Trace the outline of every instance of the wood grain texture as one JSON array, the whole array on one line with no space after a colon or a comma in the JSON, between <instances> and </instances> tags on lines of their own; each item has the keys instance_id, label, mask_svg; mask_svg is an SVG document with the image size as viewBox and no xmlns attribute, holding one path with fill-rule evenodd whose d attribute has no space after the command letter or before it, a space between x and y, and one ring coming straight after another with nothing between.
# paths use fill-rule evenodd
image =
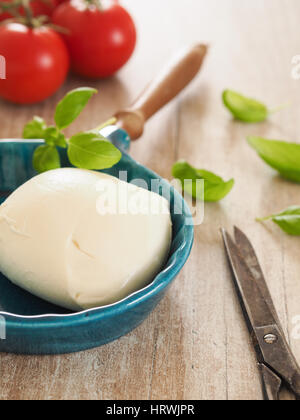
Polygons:
<instances>
[{"instance_id":1,"label":"wood grain texture","mask_svg":"<svg viewBox=\"0 0 300 420\"><path fill-rule=\"evenodd\" d=\"M226 178L235 177L236 185L231 194L219 204L206 204L204 224L196 228L195 244L190 260L163 302L144 324L131 334L102 348L77 354L52 357L26 357L0 354L0 399L258 399L262 398L260 383L252 347L233 288L218 229L223 225L230 230L235 223L248 234L256 247L280 316L296 357L300 362L300 341L293 337L293 318L300 314L300 244L299 239L287 237L273 225L262 226L254 221L255 216L264 216L293 204L300 204L300 187L277 177L271 169L264 165L246 143L245 138L250 134L300 141L300 82L291 78L291 58L300 53L299 28L300 4L298 0L184 0L153 0L149 2L138 0L123 0L124 4L130 9L139 26L139 43L134 57L118 76L110 80L88 84L99 88L100 93L72 127L71 132L93 127L118 110L128 105L161 67L168 56L186 44L202 41L210 43L210 53L200 77L175 101L150 121L142 140L132 146L132 156L170 180L171 166L176 159L185 158L198 167L213 170ZM272 107L291 101L291 106L260 125L246 125L233 122L221 103L221 91L226 88L232 88L263 100ZM35 113L51 121L54 104L68 89L88 83L74 77L52 98L39 106L17 107L0 101L0 137L19 137L25 122Z\"/></svg>"}]
</instances>

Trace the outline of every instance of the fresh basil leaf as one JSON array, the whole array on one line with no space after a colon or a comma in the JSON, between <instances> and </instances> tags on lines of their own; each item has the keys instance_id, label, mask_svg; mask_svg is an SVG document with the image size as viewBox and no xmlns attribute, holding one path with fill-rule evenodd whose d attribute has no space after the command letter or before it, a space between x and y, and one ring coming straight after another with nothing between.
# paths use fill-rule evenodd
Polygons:
<instances>
[{"instance_id":1,"label":"fresh basil leaf","mask_svg":"<svg viewBox=\"0 0 300 420\"><path fill-rule=\"evenodd\" d=\"M265 121L269 115L269 111L265 105L253 99L245 97L238 93L230 90L223 91L223 100L224 104L229 110L236 119L243 122L250 123L256 123Z\"/></svg>"},{"instance_id":2,"label":"fresh basil leaf","mask_svg":"<svg viewBox=\"0 0 300 420\"><path fill-rule=\"evenodd\" d=\"M270 166L274 169L278 171L283 177L294 182L300 182L300 144L292 143L288 143L283 141L269 140L259 137L248 137L248 142L250 146L254 148L260 157Z\"/></svg>"},{"instance_id":3,"label":"fresh basil leaf","mask_svg":"<svg viewBox=\"0 0 300 420\"><path fill-rule=\"evenodd\" d=\"M56 127L52 126L50 126L45 130L44 137L43 137L46 143L53 146L58 146L64 148L68 147L67 146L66 138L65 138L64 134L59 131Z\"/></svg>"},{"instance_id":4,"label":"fresh basil leaf","mask_svg":"<svg viewBox=\"0 0 300 420\"><path fill-rule=\"evenodd\" d=\"M99 134L90 132L86 133L81 133L74 136L69 140L68 156L71 163L75 166L84 169L92 169L97 170L109 168L119 162L122 156L121 152L112 144Z\"/></svg>"},{"instance_id":5,"label":"fresh basil leaf","mask_svg":"<svg viewBox=\"0 0 300 420\"><path fill-rule=\"evenodd\" d=\"M274 215L261 219L257 219L257 221L264 221L271 220L275 223L285 232L290 235L295 236L300 236L300 206L292 206L278 214Z\"/></svg>"},{"instance_id":6,"label":"fresh basil leaf","mask_svg":"<svg viewBox=\"0 0 300 420\"><path fill-rule=\"evenodd\" d=\"M45 130L47 129L47 126L45 122L42 118L35 116L32 121L28 122L25 126L23 132L23 138L26 139L44 139Z\"/></svg>"},{"instance_id":7,"label":"fresh basil leaf","mask_svg":"<svg viewBox=\"0 0 300 420\"><path fill-rule=\"evenodd\" d=\"M216 202L222 200L226 196L227 196L232 189L234 185L234 181L232 178L230 181L226 182L220 177L211 172L204 170L200 170L196 169L186 162L184 161L179 161L173 165L172 172L173 176L180 181L185 191L193 197L193 198L206 201L207 202ZM197 188L197 180L204 180L204 190L201 188Z\"/></svg>"},{"instance_id":8,"label":"fresh basil leaf","mask_svg":"<svg viewBox=\"0 0 300 420\"><path fill-rule=\"evenodd\" d=\"M228 195L234 186L235 182L233 179L226 182L220 177L210 172L203 170L197 170L197 175L204 179L205 182L204 187L204 191L205 201L210 202L220 201L221 200Z\"/></svg>"},{"instance_id":9,"label":"fresh basil leaf","mask_svg":"<svg viewBox=\"0 0 300 420\"><path fill-rule=\"evenodd\" d=\"M97 91L96 89L88 88L80 88L69 92L59 103L57 106L55 114L55 122L57 126L60 130L65 128L71 124L79 115L87 104L89 100Z\"/></svg>"},{"instance_id":10,"label":"fresh basil leaf","mask_svg":"<svg viewBox=\"0 0 300 420\"><path fill-rule=\"evenodd\" d=\"M48 145L43 145L36 148L33 157L33 166L36 171L40 173L59 168L61 166L60 161L60 157L56 147Z\"/></svg>"}]
</instances>

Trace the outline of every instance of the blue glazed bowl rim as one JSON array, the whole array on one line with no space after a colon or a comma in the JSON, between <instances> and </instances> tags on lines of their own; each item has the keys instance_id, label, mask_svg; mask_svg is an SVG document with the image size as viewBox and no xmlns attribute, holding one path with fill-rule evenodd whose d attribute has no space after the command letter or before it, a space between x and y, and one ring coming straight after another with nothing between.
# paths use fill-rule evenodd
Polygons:
<instances>
[{"instance_id":1,"label":"blue glazed bowl rim","mask_svg":"<svg viewBox=\"0 0 300 420\"><path fill-rule=\"evenodd\" d=\"M110 316L122 313L129 309L132 309L143 301L155 296L164 290L171 283L181 270L185 264L190 254L194 240L194 228L193 224L186 224L182 227L185 231L184 236L185 240L177 250L171 255L173 258L173 262L160 272L150 284L143 288L126 297L122 300L110 305L89 309L74 313L68 314L49 314L26 316L0 311L0 315L5 317L6 327L28 329L50 327L57 328L57 327L84 323L109 318ZM192 216L189 207L179 192L174 189L174 194L175 198L182 201L184 213L186 218L192 220ZM162 179L159 175L153 171L143 166L133 159L127 153L122 152L126 159L131 160L135 164L143 167L149 177ZM3 143L11 142L38 144L42 142L39 140L4 140Z\"/></svg>"}]
</instances>

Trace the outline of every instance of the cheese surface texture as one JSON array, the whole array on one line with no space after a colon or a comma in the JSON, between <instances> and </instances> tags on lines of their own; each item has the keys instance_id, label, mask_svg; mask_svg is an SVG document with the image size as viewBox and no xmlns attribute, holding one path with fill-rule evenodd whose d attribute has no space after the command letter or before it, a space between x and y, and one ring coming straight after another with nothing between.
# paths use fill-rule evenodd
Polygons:
<instances>
[{"instance_id":1,"label":"cheese surface texture","mask_svg":"<svg viewBox=\"0 0 300 420\"><path fill-rule=\"evenodd\" d=\"M50 302L74 311L96 307L114 303L149 284L163 267L169 253L172 234L172 226L168 201L158 195L102 173L72 168L65 168L46 172L33 178L18 189L0 206L0 271L14 283L35 295Z\"/></svg>"}]
</instances>

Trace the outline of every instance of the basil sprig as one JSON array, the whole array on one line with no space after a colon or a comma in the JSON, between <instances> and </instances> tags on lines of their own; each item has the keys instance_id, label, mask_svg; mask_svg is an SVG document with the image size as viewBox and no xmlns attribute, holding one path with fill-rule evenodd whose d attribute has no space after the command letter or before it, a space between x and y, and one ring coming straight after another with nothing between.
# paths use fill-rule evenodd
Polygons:
<instances>
[{"instance_id":1,"label":"basil sprig","mask_svg":"<svg viewBox=\"0 0 300 420\"><path fill-rule=\"evenodd\" d=\"M206 202L216 202L222 200L226 196L227 196L234 186L234 180L232 179L226 182L220 177L211 172L201 169L197 169L193 167L188 163L184 161L179 161L173 165L172 171L172 175L181 182L184 191L196 199L203 200ZM197 188L197 180L204 180L204 188Z\"/></svg>"},{"instance_id":2,"label":"basil sprig","mask_svg":"<svg viewBox=\"0 0 300 420\"><path fill-rule=\"evenodd\" d=\"M257 219L257 221L261 222L271 220L275 223L285 232L290 235L295 236L300 236L300 206L292 206L287 209L277 214L266 217L265 218Z\"/></svg>"},{"instance_id":3,"label":"basil sprig","mask_svg":"<svg viewBox=\"0 0 300 420\"><path fill-rule=\"evenodd\" d=\"M259 137L248 137L248 143L268 165L279 172L282 177L294 182L300 182L300 144L292 143L288 143L283 141L269 140Z\"/></svg>"},{"instance_id":4,"label":"basil sprig","mask_svg":"<svg viewBox=\"0 0 300 420\"><path fill-rule=\"evenodd\" d=\"M110 168L120 161L122 155L120 151L97 131L80 133L67 140L62 130L69 126L80 114L87 104L89 100L97 91L91 88L80 88L71 91L60 101L56 108L54 120L56 125L47 126L46 122L41 117L35 117L24 127L23 136L24 139L37 139L44 140L45 144L40 146L35 150L33 158L33 166L36 171L40 173L61 167L60 156L57 148L68 148L67 152L70 163L76 167L84 169L92 169L97 170Z\"/></svg>"},{"instance_id":5,"label":"basil sprig","mask_svg":"<svg viewBox=\"0 0 300 420\"><path fill-rule=\"evenodd\" d=\"M254 99L249 98L231 90L225 90L223 93L223 102L226 107L237 120L247 123L257 123L265 121L268 117L271 112L268 109L264 104Z\"/></svg>"}]
</instances>

